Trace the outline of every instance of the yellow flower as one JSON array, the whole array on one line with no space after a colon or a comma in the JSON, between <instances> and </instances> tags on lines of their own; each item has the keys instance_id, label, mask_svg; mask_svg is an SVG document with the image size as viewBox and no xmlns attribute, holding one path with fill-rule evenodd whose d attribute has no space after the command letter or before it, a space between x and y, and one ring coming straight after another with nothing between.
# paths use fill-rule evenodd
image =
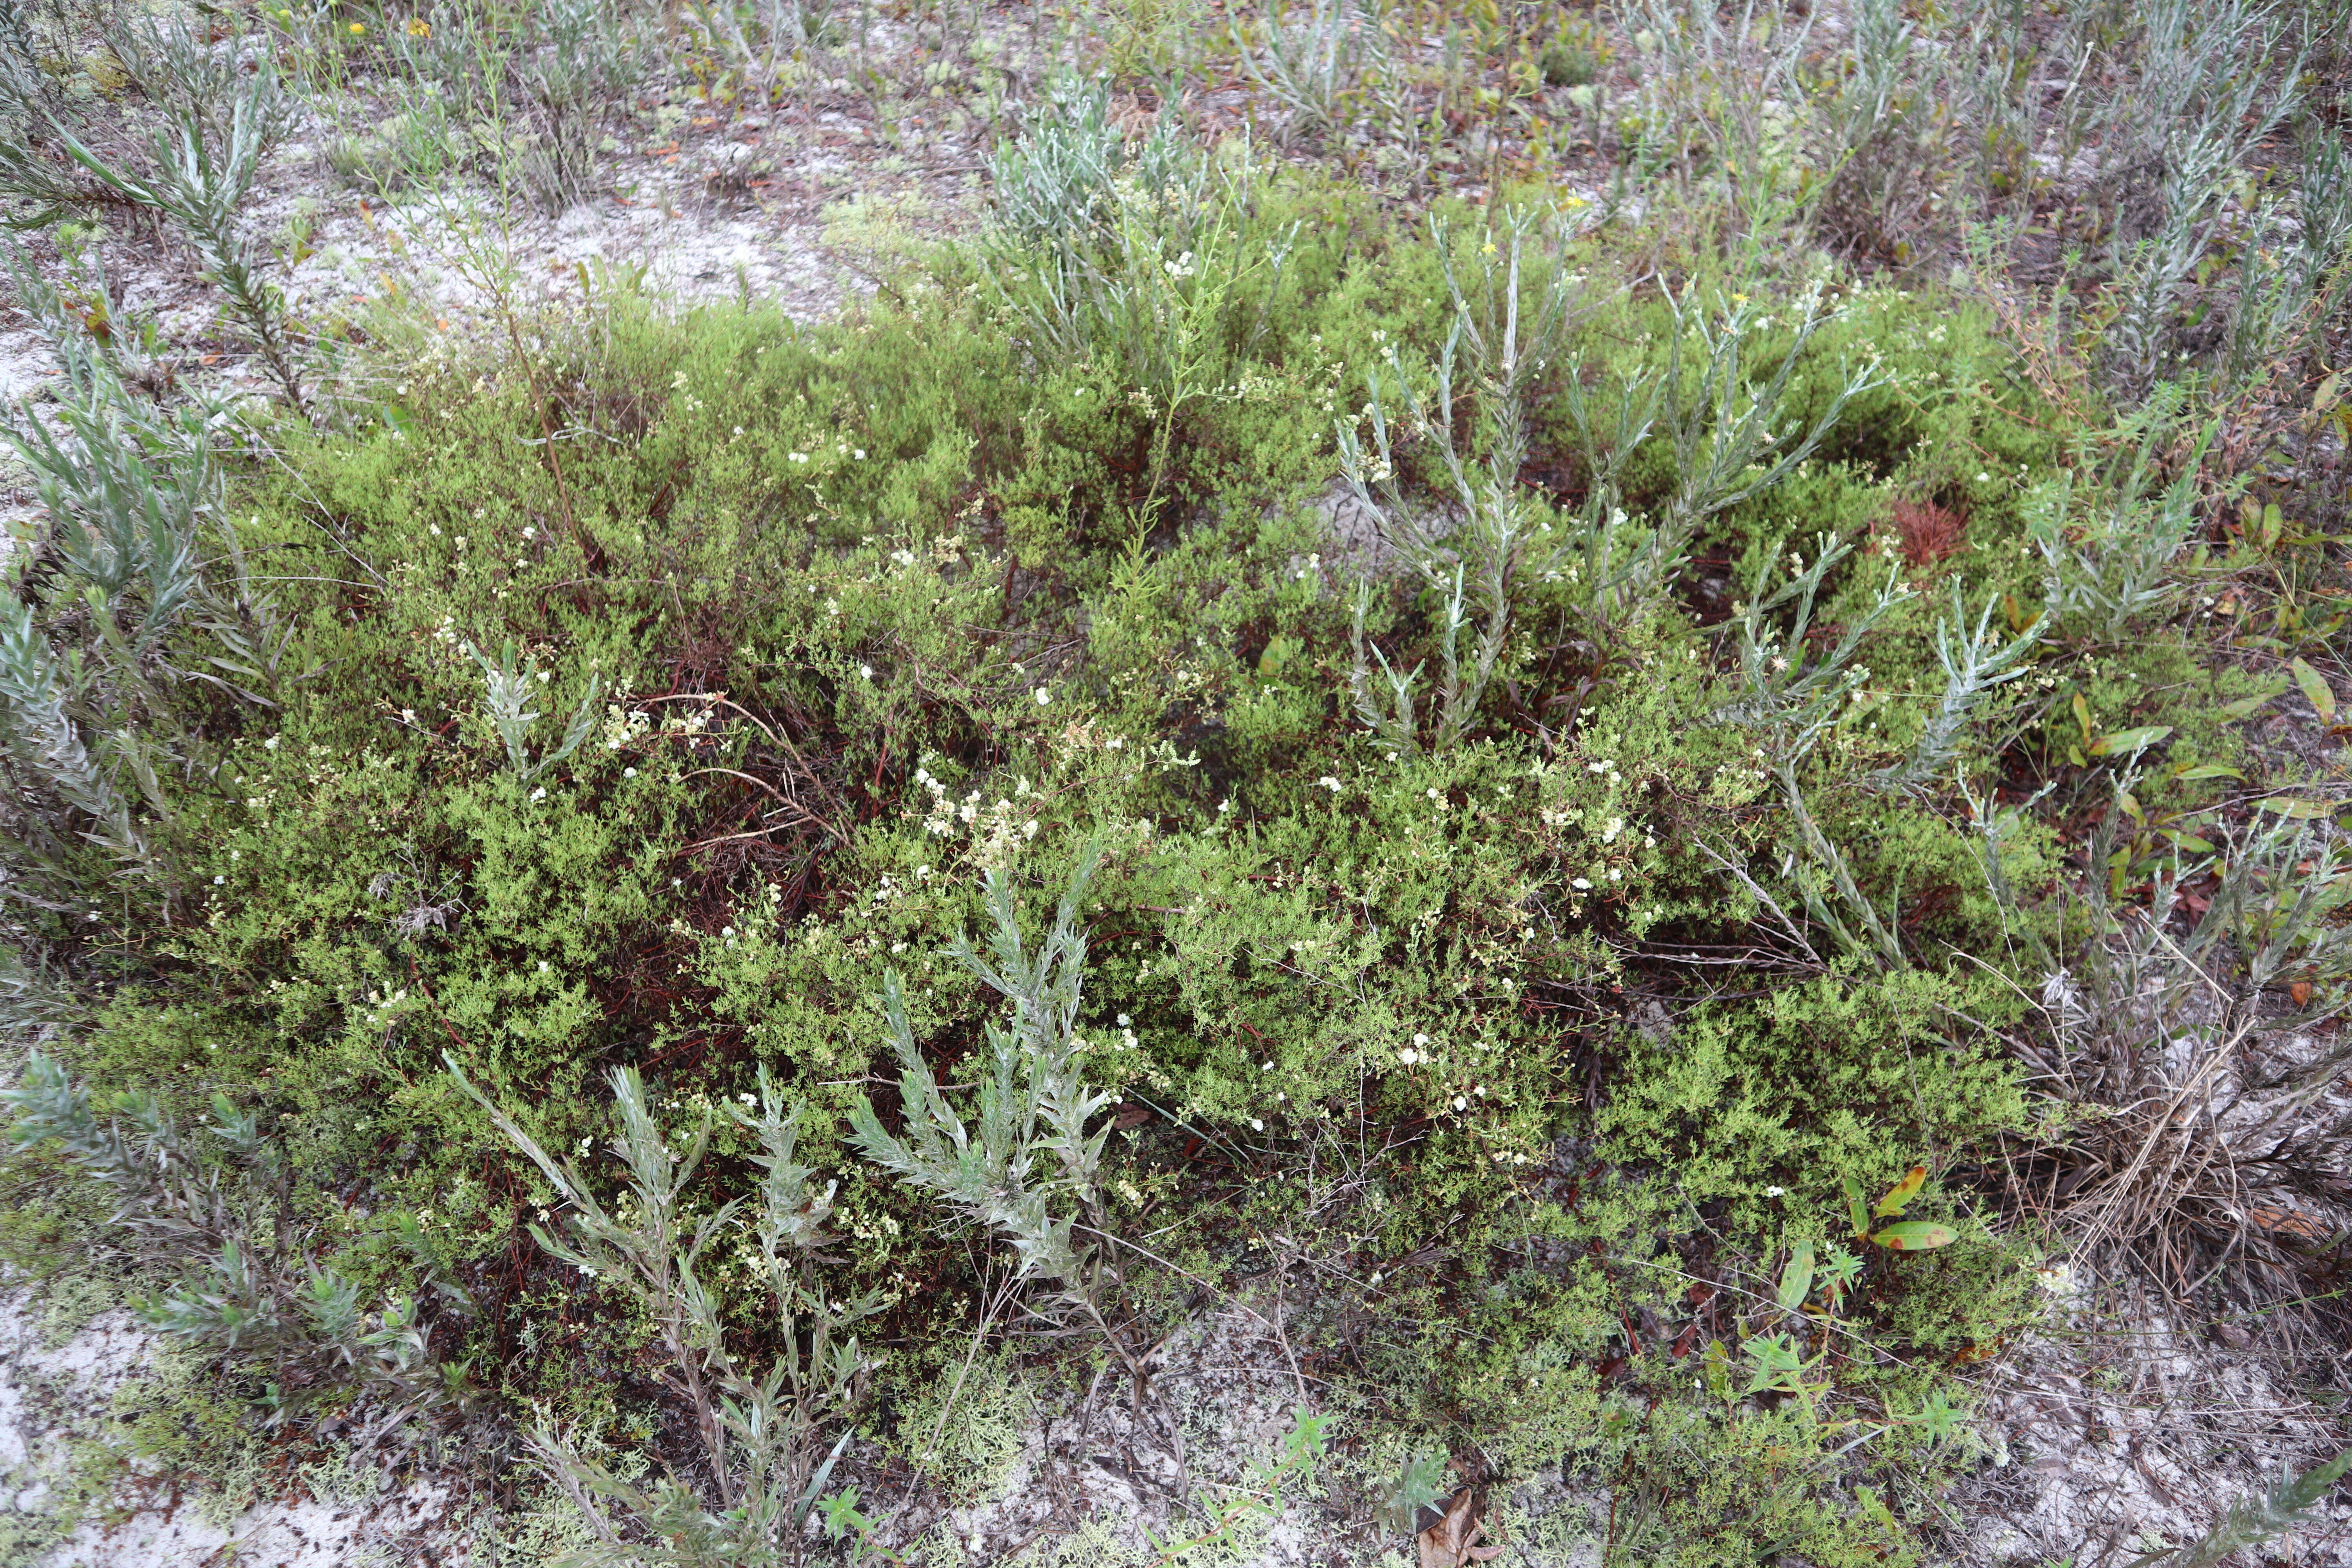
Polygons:
<instances>
[{"instance_id":1,"label":"yellow flower","mask_svg":"<svg viewBox=\"0 0 2352 1568\"><path fill-rule=\"evenodd\" d=\"M1490 240L1482 247L1482 254L1488 255L1493 255L1496 253L1496 246Z\"/></svg>"},{"instance_id":2,"label":"yellow flower","mask_svg":"<svg viewBox=\"0 0 2352 1568\"><path fill-rule=\"evenodd\" d=\"M406 26L406 32L411 37L426 38L430 37L432 31L430 25L421 18L411 18Z\"/></svg>"},{"instance_id":3,"label":"yellow flower","mask_svg":"<svg viewBox=\"0 0 2352 1568\"><path fill-rule=\"evenodd\" d=\"M350 25L350 31L354 37L363 35L366 29L362 24L354 22Z\"/></svg>"}]
</instances>

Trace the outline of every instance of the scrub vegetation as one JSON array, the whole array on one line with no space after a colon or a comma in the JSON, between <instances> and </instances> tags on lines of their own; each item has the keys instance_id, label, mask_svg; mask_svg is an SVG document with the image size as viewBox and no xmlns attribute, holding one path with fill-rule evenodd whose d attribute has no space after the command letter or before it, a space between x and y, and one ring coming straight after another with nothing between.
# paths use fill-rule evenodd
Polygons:
<instances>
[{"instance_id":1,"label":"scrub vegetation","mask_svg":"<svg viewBox=\"0 0 2352 1568\"><path fill-rule=\"evenodd\" d=\"M2046 1319L2057 1266L2140 1282L2189 1321L2260 1324L2284 1379L2341 1390L2347 1225L2345 609L2352 226L2343 4L1557 5L1127 0L1105 9L491 0L142 12L0 4L0 163L15 303L60 372L0 428L37 504L0 596L0 1004L11 1026L5 1247L21 1279L110 1278L204 1370L134 1427L142 1464L250 1492L331 1452L474 1479L485 1560L551 1560L496 1521L540 1509L575 1561L616 1563L1418 1562L1917 1564L1960 1551L1955 1487L2007 1452L1972 1415L1980 1380ZM602 195L600 147L641 134L658 82L713 114L965 115L991 138L986 216L954 238L894 237L876 289L814 325L761 301L667 301L616 272L542 310L482 246L479 297L456 319L396 289L360 312L289 296L292 247L246 217L254 169L304 116L334 179L553 209ZM1124 1519L1090 1521L1073 1480L1025 1541L951 1523L1005 1474L1028 1405L1118 1414L1127 1468L1174 1476ZM1171 1362L1207 1323L1257 1345L1286 1416L1244 1471L1191 1463L1201 1405ZM176 247L218 306L201 338L126 306L105 263L137 245ZM2197 1563L2294 1527L2342 1470L2323 1453L2221 1522Z\"/></svg>"}]
</instances>

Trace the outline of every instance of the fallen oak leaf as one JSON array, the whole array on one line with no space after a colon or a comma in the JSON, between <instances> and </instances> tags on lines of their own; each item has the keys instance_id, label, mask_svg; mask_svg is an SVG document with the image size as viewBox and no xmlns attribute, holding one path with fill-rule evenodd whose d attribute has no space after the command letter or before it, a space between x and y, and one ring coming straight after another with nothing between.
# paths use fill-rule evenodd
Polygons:
<instances>
[{"instance_id":1,"label":"fallen oak leaf","mask_svg":"<svg viewBox=\"0 0 2352 1568\"><path fill-rule=\"evenodd\" d=\"M1485 1535L1484 1524L1475 1517L1477 1511L1475 1489L1465 1486L1449 1501L1442 1520L1419 1532L1416 1538L1420 1568L1464 1568L1465 1564L1488 1562L1501 1555L1506 1548L1500 1545L1482 1546L1475 1543Z\"/></svg>"}]
</instances>

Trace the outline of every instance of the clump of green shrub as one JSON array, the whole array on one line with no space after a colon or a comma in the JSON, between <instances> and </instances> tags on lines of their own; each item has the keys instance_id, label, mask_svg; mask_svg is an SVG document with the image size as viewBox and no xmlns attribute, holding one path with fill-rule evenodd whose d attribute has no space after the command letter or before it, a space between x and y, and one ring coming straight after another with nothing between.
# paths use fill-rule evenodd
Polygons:
<instances>
[{"instance_id":1,"label":"clump of green shrub","mask_svg":"<svg viewBox=\"0 0 2352 1568\"><path fill-rule=\"evenodd\" d=\"M2048 526L2057 415L2005 382L1985 322L1950 300L1829 281L1707 280L1669 292L1622 271L1608 227L1388 223L1346 195L1118 136L1077 100L1023 173L1031 204L901 297L812 329L756 307L662 314L623 298L523 377L483 377L466 347L421 338L365 430L278 430L279 463L237 473L184 525L217 542L195 602L234 607L218 560L269 560L281 679L196 679L231 620L158 610L159 589L81 603L27 575L5 628L25 669L104 670L114 687L8 688L14 812L47 826L8 851L29 902L10 939L91 1004L56 1049L79 1073L183 1121L214 1094L237 1160L262 1147L333 1301L414 1269L450 1287L410 1351L469 1375L490 1420L541 1405L534 1446L619 1553L640 1529L768 1552L813 1521L866 1542L845 1433L899 1438L867 1396L937 1375L982 1292L961 1226L1001 1232L1097 1342L1136 1352L1276 1259L1317 1279L1307 1314L1354 1347L1330 1397L1427 1447L1517 1454L1622 1479L1627 1549L1700 1563L1730 1530L1829 1562L1919 1556L1918 1526L1872 1476L1966 1462L1901 1414L1958 1394L1901 1354L1991 1341L2021 1313L2012 1258L1975 1214L1972 1154L2029 1121L2019 1069L2004 1047L2064 942L2053 818L1996 803L1999 773L2028 758L2062 789L2095 793L2129 732L2226 748L2162 694L2126 701L2066 639L2167 616L2176 470L2116 512L2126 565ZM1846 1185L1883 1191L1918 1163L1924 1257L1853 1241ZM1343 468L1387 528L1398 571L1342 558L1318 506ZM1911 494L1967 508L1966 547L1915 565L1885 520ZM635 1420L637 1442L702 1453L704 1483L645 1486L596 1456ZM109 1148L88 1102L16 1123L26 1150ZM636 1358L656 1342L696 1422L671 1433ZM1776 1289L1794 1245L1841 1258L1836 1290ZM2042 738L2079 689L2097 735L2063 763ZM1038 958L1013 890L1072 889ZM622 1114L625 1182L593 1163L610 1079ZM552 406L604 438L536 457ZM134 637L186 679L100 658ZM943 1084L985 1079L974 1124ZM1838 1461L1865 1422L1898 1437ZM835 1332L869 1315L877 1361ZM984 921L995 949L941 945Z\"/></svg>"}]
</instances>

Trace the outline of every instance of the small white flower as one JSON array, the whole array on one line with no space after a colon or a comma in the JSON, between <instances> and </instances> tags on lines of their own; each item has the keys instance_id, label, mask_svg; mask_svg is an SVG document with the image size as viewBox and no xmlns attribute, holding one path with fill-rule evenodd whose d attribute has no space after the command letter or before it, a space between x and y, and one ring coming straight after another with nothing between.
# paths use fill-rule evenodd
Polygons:
<instances>
[{"instance_id":1,"label":"small white flower","mask_svg":"<svg viewBox=\"0 0 2352 1568\"><path fill-rule=\"evenodd\" d=\"M1270 1061L1265 1061L1261 1064L1261 1071L1272 1071L1275 1064Z\"/></svg>"},{"instance_id":2,"label":"small white flower","mask_svg":"<svg viewBox=\"0 0 2352 1568\"><path fill-rule=\"evenodd\" d=\"M539 786L534 789L529 798L534 802L543 799L547 793L544 786Z\"/></svg>"},{"instance_id":3,"label":"small white flower","mask_svg":"<svg viewBox=\"0 0 2352 1568\"><path fill-rule=\"evenodd\" d=\"M1571 879L1571 887L1579 890L1589 890L1592 885L1587 879L1580 877Z\"/></svg>"},{"instance_id":4,"label":"small white flower","mask_svg":"<svg viewBox=\"0 0 2352 1568\"><path fill-rule=\"evenodd\" d=\"M1129 1016L1125 1013L1117 1014L1117 1023L1119 1027L1124 1028L1130 1026L1131 1021Z\"/></svg>"},{"instance_id":5,"label":"small white flower","mask_svg":"<svg viewBox=\"0 0 2352 1568\"><path fill-rule=\"evenodd\" d=\"M1456 1095L1453 1100L1453 1107L1458 1112L1466 1110L1468 1102L1465 1097Z\"/></svg>"},{"instance_id":6,"label":"small white flower","mask_svg":"<svg viewBox=\"0 0 2352 1568\"><path fill-rule=\"evenodd\" d=\"M1034 700L1041 706L1048 705L1052 700L1050 690L1044 687L1038 687L1034 692Z\"/></svg>"},{"instance_id":7,"label":"small white flower","mask_svg":"<svg viewBox=\"0 0 2352 1568\"><path fill-rule=\"evenodd\" d=\"M1265 1123L1262 1119L1252 1117L1250 1124L1254 1131L1264 1131Z\"/></svg>"},{"instance_id":8,"label":"small white flower","mask_svg":"<svg viewBox=\"0 0 2352 1568\"><path fill-rule=\"evenodd\" d=\"M226 881L225 875L216 875L213 879L215 885L224 885Z\"/></svg>"},{"instance_id":9,"label":"small white flower","mask_svg":"<svg viewBox=\"0 0 2352 1568\"><path fill-rule=\"evenodd\" d=\"M807 454L802 452L794 451L788 454L789 460L797 464L804 464L809 460Z\"/></svg>"},{"instance_id":10,"label":"small white flower","mask_svg":"<svg viewBox=\"0 0 2352 1568\"><path fill-rule=\"evenodd\" d=\"M866 455L863 448L854 448L852 454L853 459L863 460Z\"/></svg>"},{"instance_id":11,"label":"small white flower","mask_svg":"<svg viewBox=\"0 0 2352 1568\"><path fill-rule=\"evenodd\" d=\"M862 678L869 681L873 679L873 672L872 668L869 664L861 663L858 667L859 673Z\"/></svg>"},{"instance_id":12,"label":"small white flower","mask_svg":"<svg viewBox=\"0 0 2352 1568\"><path fill-rule=\"evenodd\" d=\"M537 963L538 973L546 973L550 972L551 966L549 961L541 960Z\"/></svg>"},{"instance_id":13,"label":"small white flower","mask_svg":"<svg viewBox=\"0 0 2352 1568\"><path fill-rule=\"evenodd\" d=\"M624 777L632 778L637 776L637 770L633 767L625 767L624 773Z\"/></svg>"},{"instance_id":14,"label":"small white flower","mask_svg":"<svg viewBox=\"0 0 2352 1568\"><path fill-rule=\"evenodd\" d=\"M756 1097L749 1092L740 1092L738 1097L744 1105L749 1106L756 1104Z\"/></svg>"},{"instance_id":15,"label":"small white flower","mask_svg":"<svg viewBox=\"0 0 2352 1568\"><path fill-rule=\"evenodd\" d=\"M1336 794L1342 788L1341 782L1335 776L1326 775L1317 781L1318 784Z\"/></svg>"},{"instance_id":16,"label":"small white flower","mask_svg":"<svg viewBox=\"0 0 2352 1568\"><path fill-rule=\"evenodd\" d=\"M1767 1197L1778 1197L1785 1195L1786 1189L1778 1185L1769 1185L1764 1191Z\"/></svg>"},{"instance_id":17,"label":"small white flower","mask_svg":"<svg viewBox=\"0 0 2352 1568\"><path fill-rule=\"evenodd\" d=\"M1398 1057L1401 1063L1409 1067L1415 1064L1420 1058L1418 1054L1412 1047L1399 1049Z\"/></svg>"}]
</instances>

